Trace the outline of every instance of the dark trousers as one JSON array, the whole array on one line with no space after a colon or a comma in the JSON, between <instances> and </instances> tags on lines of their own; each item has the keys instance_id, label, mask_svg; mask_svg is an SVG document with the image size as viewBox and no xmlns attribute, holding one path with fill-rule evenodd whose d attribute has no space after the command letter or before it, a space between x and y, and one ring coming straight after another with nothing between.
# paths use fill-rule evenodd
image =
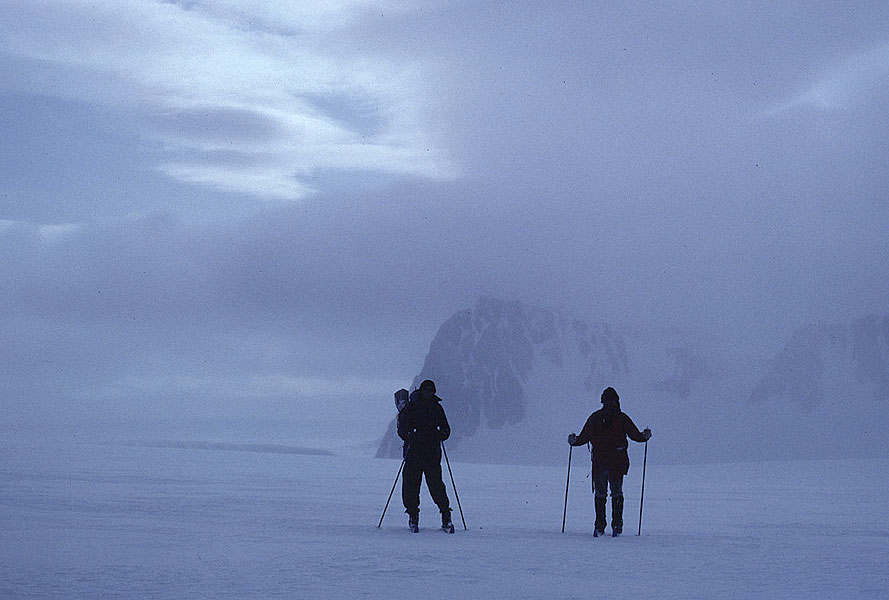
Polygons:
<instances>
[{"instance_id":1,"label":"dark trousers","mask_svg":"<svg viewBox=\"0 0 889 600\"><path fill-rule=\"evenodd\" d=\"M623 475L619 474L614 474L607 470L601 469L594 472L593 479L594 500L596 516L594 527L599 531L604 531L606 524L606 505L607 491L610 486L612 500L612 528L619 533L622 532L623 521L622 517L624 500L622 489Z\"/></svg>"},{"instance_id":2,"label":"dark trousers","mask_svg":"<svg viewBox=\"0 0 889 600\"><path fill-rule=\"evenodd\" d=\"M415 514L419 513L421 479L425 476L427 487L435 503L441 512L450 510L449 499L447 495L445 485L442 479L442 471L440 462L432 461L421 463L406 461L404 465L402 477L402 497L404 506L408 514Z\"/></svg>"},{"instance_id":3,"label":"dark trousers","mask_svg":"<svg viewBox=\"0 0 889 600\"><path fill-rule=\"evenodd\" d=\"M623 497L622 489L623 475L619 474L615 474L605 469L595 470L593 478L593 490L595 496L603 498L607 497L608 488L610 487L612 497Z\"/></svg>"}]
</instances>

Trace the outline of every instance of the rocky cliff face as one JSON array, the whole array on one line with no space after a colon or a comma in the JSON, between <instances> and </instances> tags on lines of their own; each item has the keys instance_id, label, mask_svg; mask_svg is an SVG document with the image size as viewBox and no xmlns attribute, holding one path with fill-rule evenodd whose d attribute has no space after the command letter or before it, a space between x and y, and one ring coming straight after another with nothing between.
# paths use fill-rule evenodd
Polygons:
<instances>
[{"instance_id":1,"label":"rocky cliff face","mask_svg":"<svg viewBox=\"0 0 889 600\"><path fill-rule=\"evenodd\" d=\"M850 395L861 396L864 401L889 402L889 314L881 316L868 315L849 324L809 325L797 329L750 395L750 402L783 401L794 403L809 412L831 399L848 401Z\"/></svg>"},{"instance_id":2,"label":"rocky cliff face","mask_svg":"<svg viewBox=\"0 0 889 600\"><path fill-rule=\"evenodd\" d=\"M452 427L452 437L448 445L457 453L465 455L468 441L481 436L488 445L483 454L497 458L495 439L513 435L513 446L533 443L522 425L545 404L551 413L563 412L566 402L564 395L566 389L590 397L601 391L613 377L627 374L630 368L624 341L605 324L588 322L548 309L483 297L473 309L458 312L442 325L432 342L422 370L413 381L415 389L423 379L434 379ZM401 441L395 435L394 420L379 446L377 457L400 457ZM504 447L501 454L514 455L527 453L517 448L509 449Z\"/></svg>"},{"instance_id":3,"label":"rocky cliff face","mask_svg":"<svg viewBox=\"0 0 889 600\"><path fill-rule=\"evenodd\" d=\"M749 356L748 349L735 348L733 341L694 331L658 331L651 327L617 329L604 323L584 320L556 310L483 297L474 308L458 312L442 325L432 342L422 370L412 382L415 389L424 378L434 380L453 431L446 450L457 460L533 464L565 462L567 433L579 431L589 414L600 407L599 394L608 385L619 391L623 410L642 428L650 425L654 433L652 455L667 461L751 460L796 457L872 456L889 454L889 439L873 432L889 420L889 316L868 316L847 324L801 327L776 356ZM378 448L377 457L400 458L402 444L396 433L393 419Z\"/></svg>"}]
</instances>

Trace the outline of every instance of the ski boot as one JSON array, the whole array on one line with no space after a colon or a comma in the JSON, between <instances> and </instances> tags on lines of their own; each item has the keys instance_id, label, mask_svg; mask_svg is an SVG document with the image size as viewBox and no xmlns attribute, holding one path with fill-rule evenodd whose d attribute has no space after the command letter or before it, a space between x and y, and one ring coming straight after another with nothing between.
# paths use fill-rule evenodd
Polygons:
<instances>
[{"instance_id":1,"label":"ski boot","mask_svg":"<svg viewBox=\"0 0 889 600\"><path fill-rule=\"evenodd\" d=\"M594 496L595 512L595 522L593 536L596 537L601 537L605 535L606 519L606 505L607 499L605 497Z\"/></svg>"},{"instance_id":2,"label":"ski boot","mask_svg":"<svg viewBox=\"0 0 889 600\"><path fill-rule=\"evenodd\" d=\"M418 513L409 513L409 528L412 533L419 533L418 519L419 517Z\"/></svg>"},{"instance_id":3,"label":"ski boot","mask_svg":"<svg viewBox=\"0 0 889 600\"><path fill-rule=\"evenodd\" d=\"M455 533L455 528L451 518L451 509L447 509L441 512L441 519L442 521L441 526L442 530L447 533L451 534Z\"/></svg>"}]
</instances>

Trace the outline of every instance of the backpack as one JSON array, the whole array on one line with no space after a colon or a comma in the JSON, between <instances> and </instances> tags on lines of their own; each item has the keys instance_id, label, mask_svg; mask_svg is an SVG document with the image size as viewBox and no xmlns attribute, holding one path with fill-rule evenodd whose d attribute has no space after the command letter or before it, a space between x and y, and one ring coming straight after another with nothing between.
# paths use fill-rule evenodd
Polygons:
<instances>
[{"instance_id":1,"label":"backpack","mask_svg":"<svg viewBox=\"0 0 889 600\"><path fill-rule=\"evenodd\" d=\"M395 400L395 404L398 412L400 414L409 401L409 392L405 389L400 389L394 393Z\"/></svg>"}]
</instances>

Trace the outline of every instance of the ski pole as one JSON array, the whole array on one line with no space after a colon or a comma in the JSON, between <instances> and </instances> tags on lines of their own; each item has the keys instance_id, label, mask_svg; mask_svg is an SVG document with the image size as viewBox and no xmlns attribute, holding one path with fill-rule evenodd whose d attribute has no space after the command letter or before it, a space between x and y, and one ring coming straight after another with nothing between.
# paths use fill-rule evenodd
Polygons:
<instances>
[{"instance_id":1,"label":"ski pole","mask_svg":"<svg viewBox=\"0 0 889 600\"><path fill-rule=\"evenodd\" d=\"M564 533L565 529L566 518L567 512L568 492L570 480L570 472L571 462L573 447L569 445L569 457L567 473L566 485L565 500L563 512L563 520L561 532Z\"/></svg>"},{"instance_id":2,"label":"ski pole","mask_svg":"<svg viewBox=\"0 0 889 600\"><path fill-rule=\"evenodd\" d=\"M638 529L637 536L641 534L642 514L644 498L644 489L645 477L647 458L647 447L648 443L646 439L645 446L644 456L643 463L643 467L642 480L640 502L640 511Z\"/></svg>"},{"instance_id":3,"label":"ski pole","mask_svg":"<svg viewBox=\"0 0 889 600\"><path fill-rule=\"evenodd\" d=\"M468 530L465 520L454 480L452 472L447 455L443 441L442 440L441 445L449 472L453 487L455 496L457 501L461 516L462 521L464 526L464 530Z\"/></svg>"},{"instance_id":4,"label":"ski pole","mask_svg":"<svg viewBox=\"0 0 889 600\"><path fill-rule=\"evenodd\" d=\"M403 460L397 474L385 506L378 525L378 528L380 528L387 509L390 502L399 478L401 474L405 462L404 458Z\"/></svg>"}]
</instances>

